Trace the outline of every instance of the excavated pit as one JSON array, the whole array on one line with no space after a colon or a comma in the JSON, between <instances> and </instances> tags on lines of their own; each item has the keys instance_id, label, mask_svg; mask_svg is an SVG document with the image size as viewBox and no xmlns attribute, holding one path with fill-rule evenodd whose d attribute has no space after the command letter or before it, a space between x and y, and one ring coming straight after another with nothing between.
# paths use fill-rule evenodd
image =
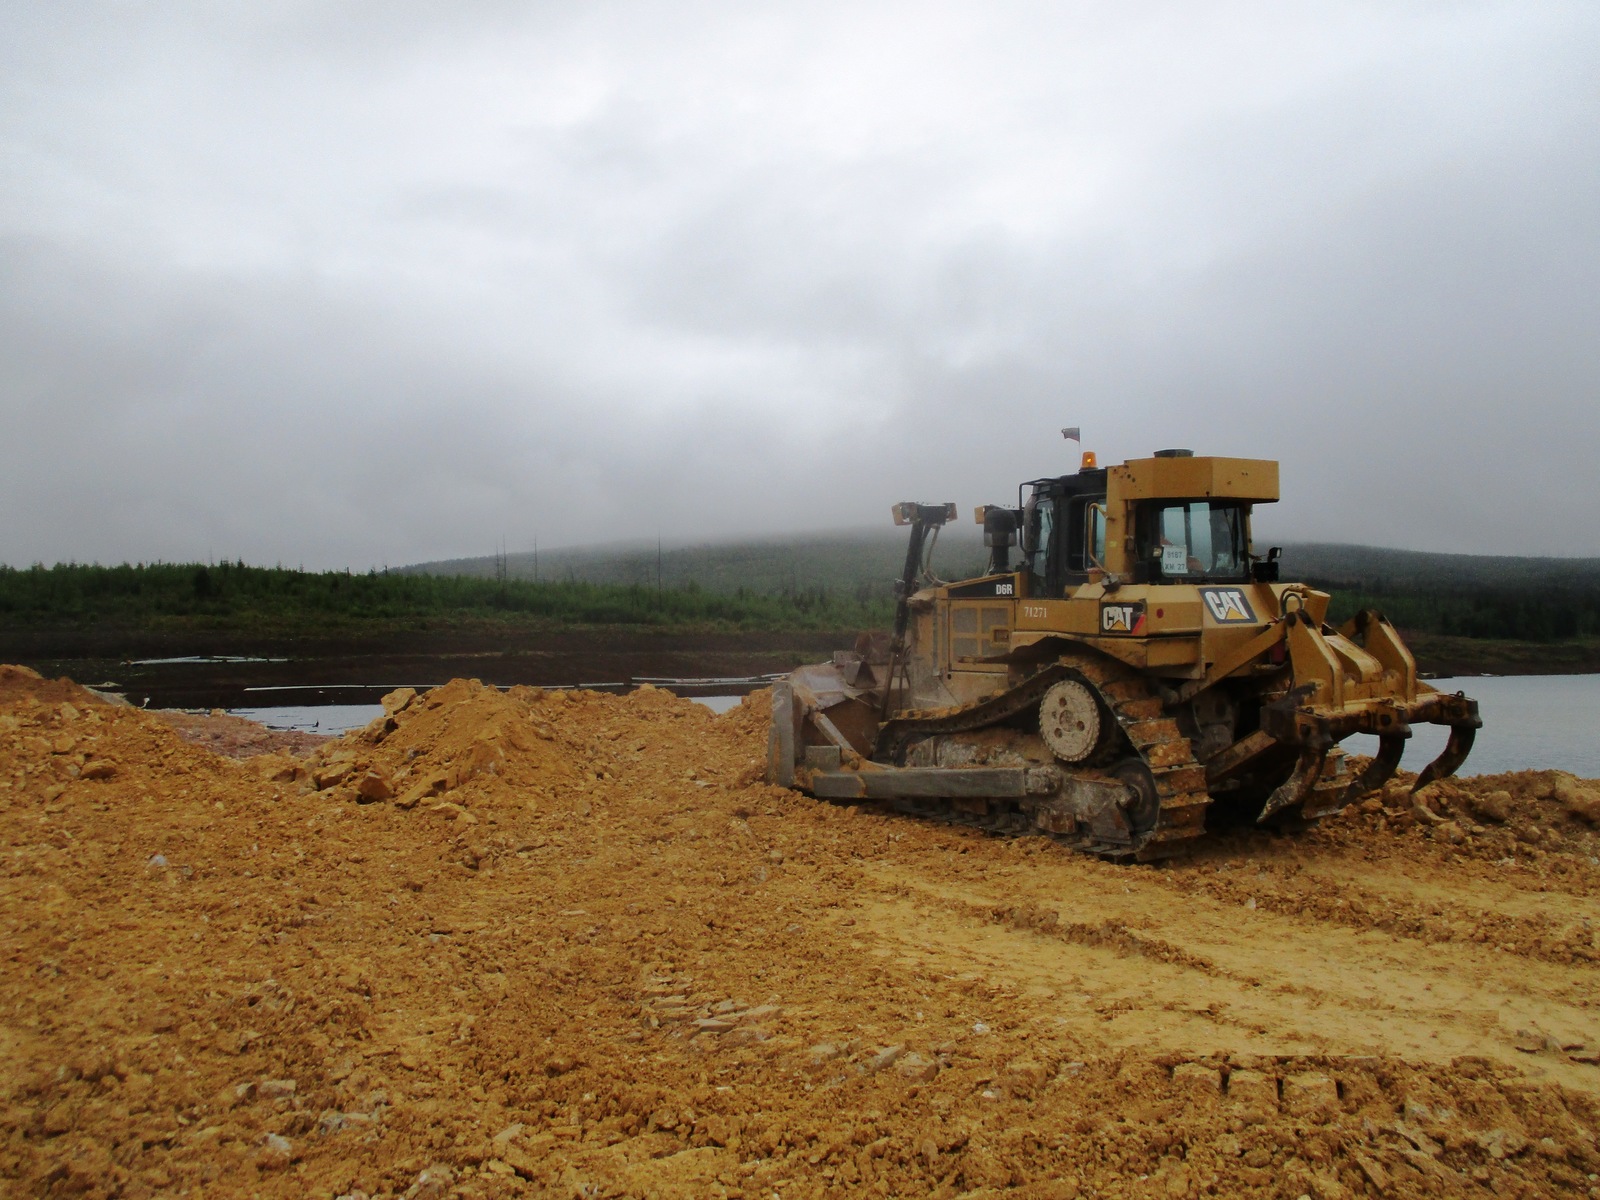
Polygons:
<instances>
[{"instance_id":1,"label":"excavated pit","mask_svg":"<svg viewBox=\"0 0 1600 1200\"><path fill-rule=\"evenodd\" d=\"M0 906L8 964L0 983L0 1192L20 1196L994 1196L1599 1196L1600 1054L1600 787L1552 771L1444 782L1414 807L1400 784L1297 838L1243 831L1210 839L1189 857L1155 868L1101 864L1039 839L1005 840L865 809L830 806L763 783L764 695L724 715L649 688L624 698L454 683L421 696L391 695L388 717L341 739L237 758L187 739L162 715L106 704L72 684L0 667ZM281 744L199 721L184 731L238 755Z\"/></svg>"}]
</instances>

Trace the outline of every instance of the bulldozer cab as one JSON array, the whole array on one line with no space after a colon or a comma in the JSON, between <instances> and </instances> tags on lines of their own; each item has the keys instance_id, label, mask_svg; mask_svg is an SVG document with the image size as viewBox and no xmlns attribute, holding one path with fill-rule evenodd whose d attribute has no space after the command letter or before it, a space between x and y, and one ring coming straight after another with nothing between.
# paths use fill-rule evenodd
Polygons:
<instances>
[{"instance_id":1,"label":"bulldozer cab","mask_svg":"<svg viewBox=\"0 0 1600 1200\"><path fill-rule=\"evenodd\" d=\"M1022 546L1030 596L1059 596L1089 580L1091 569L1103 569L1106 552L1106 471L1092 470L1069 476L1036 480L1022 486L1032 491L1022 508L1024 513Z\"/></svg>"},{"instance_id":2,"label":"bulldozer cab","mask_svg":"<svg viewBox=\"0 0 1600 1200\"><path fill-rule=\"evenodd\" d=\"M1276 464L1245 460L1201 459L1180 451L1168 451L1115 468L1088 468L1073 475L1034 480L1021 486L1029 493L1022 510L1024 564L1032 597L1060 597L1100 576L1135 584L1204 584L1266 581L1276 577L1252 556L1250 521L1252 503L1277 499Z\"/></svg>"}]
</instances>

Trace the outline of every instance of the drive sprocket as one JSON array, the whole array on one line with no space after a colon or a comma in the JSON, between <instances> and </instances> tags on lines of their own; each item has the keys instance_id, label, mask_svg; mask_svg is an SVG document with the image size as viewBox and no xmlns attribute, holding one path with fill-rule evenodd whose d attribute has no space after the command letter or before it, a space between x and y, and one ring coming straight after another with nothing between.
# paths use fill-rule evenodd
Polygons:
<instances>
[{"instance_id":1,"label":"drive sprocket","mask_svg":"<svg viewBox=\"0 0 1600 1200\"><path fill-rule=\"evenodd\" d=\"M1040 701L1039 724L1041 737L1054 756L1065 763L1081 763L1091 758L1100 743L1103 730L1101 706L1090 686L1078 679L1067 678L1053 685Z\"/></svg>"}]
</instances>

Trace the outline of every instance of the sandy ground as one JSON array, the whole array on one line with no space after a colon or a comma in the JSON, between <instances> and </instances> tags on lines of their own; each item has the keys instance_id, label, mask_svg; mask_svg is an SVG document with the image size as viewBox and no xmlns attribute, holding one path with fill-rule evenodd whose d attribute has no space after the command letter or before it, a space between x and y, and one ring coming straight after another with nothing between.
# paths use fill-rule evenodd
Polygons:
<instances>
[{"instance_id":1,"label":"sandy ground","mask_svg":"<svg viewBox=\"0 0 1600 1200\"><path fill-rule=\"evenodd\" d=\"M70 684L0 667L0 911L7 964L0 981L0 1193L19 1196L859 1196L1600 1196L1600 833L1600 792L1553 772L1446 782L1416 811L1398 788L1294 839L1236 832L1167 867L1113 867L1037 839L1003 840L863 809L829 806L758 782L766 722L762 696L723 716L667 694L502 693L462 680L420 697L398 692L374 727L302 753L232 758L189 740L155 714L102 704Z\"/></svg>"}]
</instances>

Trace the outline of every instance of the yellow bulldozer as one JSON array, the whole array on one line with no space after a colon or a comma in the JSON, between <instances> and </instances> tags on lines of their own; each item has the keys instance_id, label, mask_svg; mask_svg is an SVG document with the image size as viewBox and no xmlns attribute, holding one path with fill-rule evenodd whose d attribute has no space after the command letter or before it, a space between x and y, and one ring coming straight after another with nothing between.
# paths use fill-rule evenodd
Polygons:
<instances>
[{"instance_id":1,"label":"yellow bulldozer","mask_svg":"<svg viewBox=\"0 0 1600 1200\"><path fill-rule=\"evenodd\" d=\"M1087 451L1077 473L1022 483L1016 507L986 506L976 511L990 559L984 575L953 583L933 578L927 560L940 530L957 515L954 504L896 504L894 520L910 530L893 631L863 635L828 663L802 667L773 687L768 781L836 801L867 800L998 831L1048 833L1106 859L1149 861L1179 852L1210 827L1246 821L1291 828L1329 816L1393 776L1414 725L1435 722L1451 729L1445 750L1417 776L1417 789L1460 768L1481 725L1475 700L1421 683L1413 657L1386 618L1367 609L1335 629L1326 623L1330 595L1301 583L1279 581L1280 550L1256 554L1251 543L1252 506L1278 500L1278 463L1167 450L1102 469ZM1356 732L1377 735L1377 754L1353 772L1339 743Z\"/></svg>"}]
</instances>

